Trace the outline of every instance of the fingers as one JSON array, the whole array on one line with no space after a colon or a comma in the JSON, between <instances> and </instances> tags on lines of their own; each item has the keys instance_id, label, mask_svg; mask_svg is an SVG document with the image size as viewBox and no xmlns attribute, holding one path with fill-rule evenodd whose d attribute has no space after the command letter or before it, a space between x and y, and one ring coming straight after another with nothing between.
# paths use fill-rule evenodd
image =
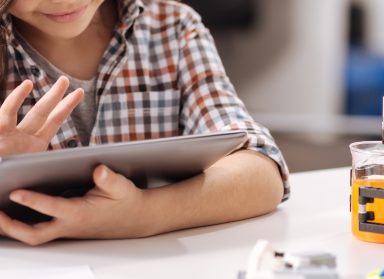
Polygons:
<instances>
[{"instance_id":1,"label":"fingers","mask_svg":"<svg viewBox=\"0 0 384 279\"><path fill-rule=\"evenodd\" d=\"M53 110L50 114L43 126L35 133L35 135L44 139L49 142L54 135L55 135L65 119L70 115L73 110L81 101L84 95L84 90L79 88L70 94L65 97Z\"/></svg>"},{"instance_id":2,"label":"fingers","mask_svg":"<svg viewBox=\"0 0 384 279\"><path fill-rule=\"evenodd\" d=\"M118 200L123 198L127 193L130 187L134 187L134 184L129 180L123 176L114 172L110 169L104 165L99 165L94 171L93 178L97 188L109 198Z\"/></svg>"},{"instance_id":3,"label":"fingers","mask_svg":"<svg viewBox=\"0 0 384 279\"><path fill-rule=\"evenodd\" d=\"M40 223L36 225L29 225L16 220L12 219L2 212L0 212L0 228L4 235L8 236L15 239L33 246L48 242L54 239L61 237L59 232L59 228L55 222Z\"/></svg>"},{"instance_id":4,"label":"fingers","mask_svg":"<svg viewBox=\"0 0 384 279\"><path fill-rule=\"evenodd\" d=\"M61 76L52 87L33 107L24 118L18 126L22 131L28 134L33 134L37 132L45 122L51 112L57 105L62 99L65 93L69 86L69 81L65 76Z\"/></svg>"},{"instance_id":5,"label":"fingers","mask_svg":"<svg viewBox=\"0 0 384 279\"><path fill-rule=\"evenodd\" d=\"M51 216L55 218L59 218L70 215L73 211L74 206L71 200L65 198L59 197L55 197L35 192L24 190L16 190L10 194L9 199L19 204L30 208L43 214Z\"/></svg>"},{"instance_id":6,"label":"fingers","mask_svg":"<svg viewBox=\"0 0 384 279\"><path fill-rule=\"evenodd\" d=\"M41 213L51 216L55 218L53 221L40 223L33 225L26 224L17 220L13 220L4 213L0 212L0 231L5 235L31 245L38 245L63 236L64 232L63 226L55 219L64 217L67 219L73 219L74 206L71 202L71 200L59 197L54 197L34 192L23 190L18 190L11 193L10 198L13 201L17 203L30 208Z\"/></svg>"},{"instance_id":7,"label":"fingers","mask_svg":"<svg viewBox=\"0 0 384 279\"><path fill-rule=\"evenodd\" d=\"M17 126L17 113L26 97L30 93L33 88L32 82L28 80L25 81L14 90L6 99L0 109L0 133L13 132L16 126L24 133L38 136L43 140L49 142L60 127L62 123L79 103L82 100L84 93L82 89L77 89L63 99L65 93L69 86L69 81L66 77L62 76L56 82L53 86L37 103L27 114L21 122Z\"/></svg>"},{"instance_id":8,"label":"fingers","mask_svg":"<svg viewBox=\"0 0 384 279\"><path fill-rule=\"evenodd\" d=\"M0 108L0 131L3 132L12 131L16 127L17 121L17 113L25 99L32 90L34 86L30 80L24 80L19 86L15 88L12 92L5 100Z\"/></svg>"},{"instance_id":9,"label":"fingers","mask_svg":"<svg viewBox=\"0 0 384 279\"><path fill-rule=\"evenodd\" d=\"M131 181L113 171L103 165L99 165L94 172L94 180L97 186L89 192L85 197L81 198L67 199L59 197L54 197L38 193L25 190L16 190L10 194L10 199L19 204L30 208L41 213L54 217L53 221L29 225L12 219L0 211L0 234L10 237L31 245L37 245L62 237L74 237L78 238L99 237L105 238L105 233L101 227L116 214L120 215L121 212L125 212L121 206L126 203L127 196L135 200L137 197L133 191L137 189ZM114 231L113 227L107 227L107 231L111 230ZM110 235L114 235L114 233L109 232Z\"/></svg>"}]
</instances>

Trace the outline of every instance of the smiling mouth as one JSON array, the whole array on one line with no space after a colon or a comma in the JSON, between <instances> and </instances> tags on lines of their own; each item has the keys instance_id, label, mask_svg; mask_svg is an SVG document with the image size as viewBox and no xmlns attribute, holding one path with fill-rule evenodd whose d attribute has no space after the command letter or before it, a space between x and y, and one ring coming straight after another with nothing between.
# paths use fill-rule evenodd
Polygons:
<instances>
[{"instance_id":1,"label":"smiling mouth","mask_svg":"<svg viewBox=\"0 0 384 279\"><path fill-rule=\"evenodd\" d=\"M74 21L78 19L86 10L88 6L89 5L86 5L79 8L69 11L53 13L45 13L44 15L54 21L60 23L66 23Z\"/></svg>"}]
</instances>

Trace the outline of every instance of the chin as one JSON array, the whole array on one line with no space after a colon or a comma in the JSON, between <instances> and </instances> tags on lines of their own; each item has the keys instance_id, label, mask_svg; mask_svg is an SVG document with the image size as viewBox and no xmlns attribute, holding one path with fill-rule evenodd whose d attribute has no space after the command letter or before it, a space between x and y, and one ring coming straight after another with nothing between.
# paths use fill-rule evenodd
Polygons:
<instances>
[{"instance_id":1,"label":"chin","mask_svg":"<svg viewBox=\"0 0 384 279\"><path fill-rule=\"evenodd\" d=\"M75 28L67 27L64 27L60 28L56 28L53 30L49 30L49 32L44 32L47 34L52 37L54 37L60 39L71 39L77 37L83 33L86 29L86 27L82 28Z\"/></svg>"},{"instance_id":2,"label":"chin","mask_svg":"<svg viewBox=\"0 0 384 279\"><path fill-rule=\"evenodd\" d=\"M54 33L56 34L52 35L62 39L70 39L75 38L79 36L84 32L82 31L78 32L64 32L60 34Z\"/></svg>"}]
</instances>

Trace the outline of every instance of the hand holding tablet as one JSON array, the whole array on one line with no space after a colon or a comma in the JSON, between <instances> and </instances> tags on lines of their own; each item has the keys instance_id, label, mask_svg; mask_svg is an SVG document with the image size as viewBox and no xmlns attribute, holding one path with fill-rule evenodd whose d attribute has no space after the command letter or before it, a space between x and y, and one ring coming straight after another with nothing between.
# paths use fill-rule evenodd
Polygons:
<instances>
[{"instance_id":1,"label":"hand holding tablet","mask_svg":"<svg viewBox=\"0 0 384 279\"><path fill-rule=\"evenodd\" d=\"M197 135L181 136L158 139L84 147L55 151L9 156L1 158L0 169L0 209L5 210L11 216L17 219L29 219L27 209L13 203L9 199L9 193L16 189L27 189L52 195L69 197L82 195L93 187L92 174L97 165L103 164L130 179L139 187L152 187L147 182L153 180L176 181L187 178L202 172L219 159L236 149L245 140L247 133L243 131L226 131Z\"/></svg>"}]
</instances>

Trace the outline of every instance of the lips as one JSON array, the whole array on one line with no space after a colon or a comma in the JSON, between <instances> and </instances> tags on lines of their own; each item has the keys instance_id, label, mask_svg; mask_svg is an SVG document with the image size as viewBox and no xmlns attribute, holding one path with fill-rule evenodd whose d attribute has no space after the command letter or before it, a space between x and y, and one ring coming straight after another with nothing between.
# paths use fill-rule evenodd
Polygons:
<instances>
[{"instance_id":1,"label":"lips","mask_svg":"<svg viewBox=\"0 0 384 279\"><path fill-rule=\"evenodd\" d=\"M87 5L82 6L82 7L68 11L59 12L45 13L43 14L47 17L53 21L57 22L58 23L69 23L74 21L81 17L87 9L88 5Z\"/></svg>"}]
</instances>

